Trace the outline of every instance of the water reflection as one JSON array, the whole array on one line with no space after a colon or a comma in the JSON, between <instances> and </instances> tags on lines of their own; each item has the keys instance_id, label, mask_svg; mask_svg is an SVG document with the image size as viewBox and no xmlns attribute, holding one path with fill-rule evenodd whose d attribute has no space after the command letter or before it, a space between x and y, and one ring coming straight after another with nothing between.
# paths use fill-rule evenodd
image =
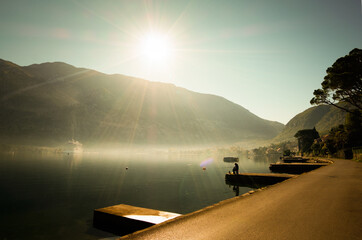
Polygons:
<instances>
[{"instance_id":1,"label":"water reflection","mask_svg":"<svg viewBox=\"0 0 362 240\"><path fill-rule=\"evenodd\" d=\"M280 156L281 158L282 154L270 154L268 155L260 155L254 156L253 160L256 162L265 163L269 163L274 162L274 163L280 160Z\"/></svg>"},{"instance_id":2,"label":"water reflection","mask_svg":"<svg viewBox=\"0 0 362 240\"><path fill-rule=\"evenodd\" d=\"M232 185L233 189L233 190L235 193L237 189L239 192L239 187L242 187L252 189L257 189L265 187L271 184L264 184L253 182L233 182L226 180L225 179L225 184L229 186L230 188Z\"/></svg>"},{"instance_id":3,"label":"water reflection","mask_svg":"<svg viewBox=\"0 0 362 240\"><path fill-rule=\"evenodd\" d=\"M104 154L98 153L90 154L86 153L80 154L16 154L0 155L0 190L1 194L0 203L4 208L0 215L0 223L2 227L0 234L0 239L88 239L93 240L110 236L105 233L92 228L93 209L120 204L124 204L184 214L192 212L221 201L251 191L250 187L224 183L225 175L233 167L233 163L224 163L222 155L199 154L182 155L156 154ZM253 160L239 155L240 171L251 172L269 172L269 160ZM202 171L201 163L207 164L207 171Z\"/></svg>"},{"instance_id":4,"label":"water reflection","mask_svg":"<svg viewBox=\"0 0 362 240\"><path fill-rule=\"evenodd\" d=\"M235 191L235 196L239 196L239 186L234 185L233 188L234 193Z\"/></svg>"},{"instance_id":5,"label":"water reflection","mask_svg":"<svg viewBox=\"0 0 362 240\"><path fill-rule=\"evenodd\" d=\"M83 155L82 153L72 154L74 153L62 153L63 160L70 170L73 170L80 165L82 161Z\"/></svg>"}]
</instances>

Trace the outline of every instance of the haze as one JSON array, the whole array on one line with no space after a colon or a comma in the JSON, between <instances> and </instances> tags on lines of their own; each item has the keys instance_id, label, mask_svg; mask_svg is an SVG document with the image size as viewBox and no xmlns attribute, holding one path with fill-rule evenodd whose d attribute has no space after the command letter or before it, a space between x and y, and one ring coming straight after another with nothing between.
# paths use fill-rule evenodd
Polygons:
<instances>
[{"instance_id":1,"label":"haze","mask_svg":"<svg viewBox=\"0 0 362 240\"><path fill-rule=\"evenodd\" d=\"M341 1L337 0L275 1L213 1L209 0L191 1L50 1L44 0L32 1L1 1L0 16L0 57L21 65L46 62L62 61L78 67L85 67L107 73L118 73L150 80L171 83L194 91L219 95L244 107L260 117L270 120L286 123L296 114L308 108L313 89L319 88L325 74L325 70L338 58L345 55L353 48L362 48L361 2L356 0ZM155 33L168 38L166 44L170 45L162 58L154 58L152 52L146 57L140 53L140 43L150 35Z\"/></svg>"}]
</instances>

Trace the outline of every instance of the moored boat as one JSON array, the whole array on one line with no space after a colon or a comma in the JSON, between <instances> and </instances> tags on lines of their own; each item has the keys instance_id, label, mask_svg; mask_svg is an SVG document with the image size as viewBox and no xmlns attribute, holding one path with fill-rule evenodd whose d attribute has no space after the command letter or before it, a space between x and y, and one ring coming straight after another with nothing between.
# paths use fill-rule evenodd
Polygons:
<instances>
[{"instance_id":1,"label":"moored boat","mask_svg":"<svg viewBox=\"0 0 362 240\"><path fill-rule=\"evenodd\" d=\"M224 157L223 161L224 159L224 162L238 162L239 160L239 158L237 157Z\"/></svg>"}]
</instances>

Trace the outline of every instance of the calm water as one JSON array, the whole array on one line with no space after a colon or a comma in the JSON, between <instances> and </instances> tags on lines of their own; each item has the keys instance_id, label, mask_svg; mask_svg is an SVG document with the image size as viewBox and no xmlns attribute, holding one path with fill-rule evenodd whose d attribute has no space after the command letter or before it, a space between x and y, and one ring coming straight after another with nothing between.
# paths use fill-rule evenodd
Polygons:
<instances>
[{"instance_id":1,"label":"calm water","mask_svg":"<svg viewBox=\"0 0 362 240\"><path fill-rule=\"evenodd\" d=\"M15 154L0 154L0 202L1 206L0 223L0 239L99 239L114 236L92 227L93 209L119 204L126 204L184 214L200 209L251 190L246 187L235 187L227 185L224 179L225 173L232 169L234 163L224 163L221 156L213 156L206 154L183 156L170 156L166 154L136 154L128 155L88 153L81 155L49 154ZM245 157L240 157L239 165L241 172L269 172L268 166L270 162L276 160L260 159L249 159ZM201 169L206 165L206 170Z\"/></svg>"}]
</instances>

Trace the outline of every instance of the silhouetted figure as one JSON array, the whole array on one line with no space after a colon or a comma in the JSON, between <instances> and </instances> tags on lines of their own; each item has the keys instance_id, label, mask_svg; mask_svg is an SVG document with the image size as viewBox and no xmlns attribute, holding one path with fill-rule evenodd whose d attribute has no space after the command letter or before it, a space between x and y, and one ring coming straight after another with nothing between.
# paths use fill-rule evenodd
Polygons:
<instances>
[{"instance_id":1,"label":"silhouetted figure","mask_svg":"<svg viewBox=\"0 0 362 240\"><path fill-rule=\"evenodd\" d=\"M237 163L236 162L233 168L233 174L238 174L239 170L239 167Z\"/></svg>"}]
</instances>

